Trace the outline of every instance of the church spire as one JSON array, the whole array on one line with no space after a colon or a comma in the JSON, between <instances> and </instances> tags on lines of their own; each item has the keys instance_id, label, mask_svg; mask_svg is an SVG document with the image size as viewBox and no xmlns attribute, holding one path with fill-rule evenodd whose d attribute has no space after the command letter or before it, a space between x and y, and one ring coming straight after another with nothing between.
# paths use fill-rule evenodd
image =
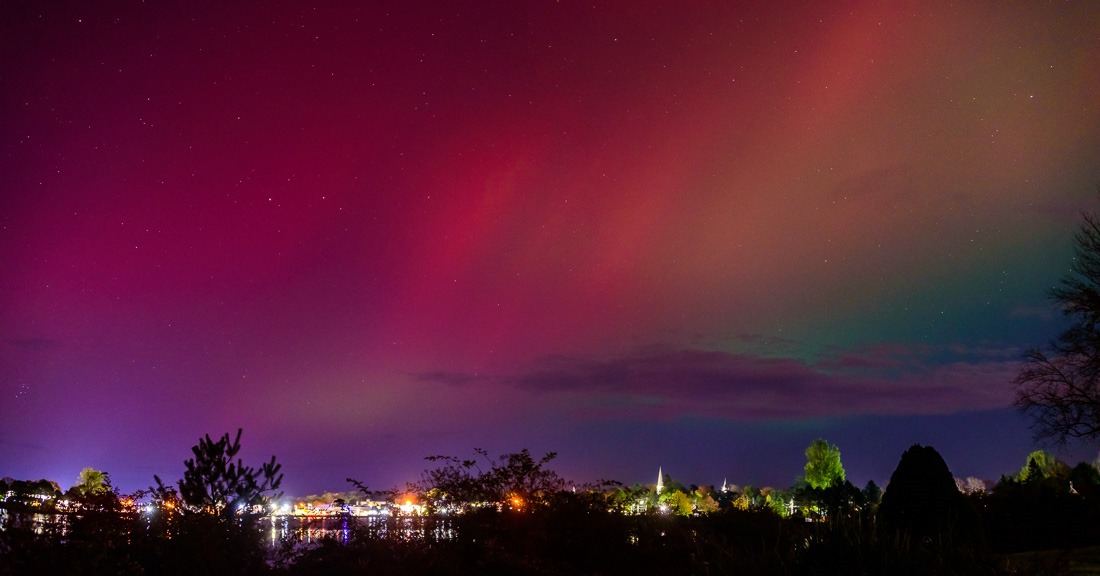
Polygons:
<instances>
[{"instance_id":1,"label":"church spire","mask_svg":"<svg viewBox=\"0 0 1100 576\"><path fill-rule=\"evenodd\" d=\"M662 491L664 486L663 481L663 472L661 467L659 465L658 477L656 487L656 493L659 495Z\"/></svg>"}]
</instances>

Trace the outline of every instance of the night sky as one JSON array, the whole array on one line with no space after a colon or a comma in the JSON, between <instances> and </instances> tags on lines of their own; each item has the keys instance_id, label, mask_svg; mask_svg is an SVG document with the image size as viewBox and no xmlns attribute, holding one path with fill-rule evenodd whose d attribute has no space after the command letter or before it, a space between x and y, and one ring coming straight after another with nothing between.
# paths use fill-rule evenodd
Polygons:
<instances>
[{"instance_id":1,"label":"night sky","mask_svg":"<svg viewBox=\"0 0 1100 576\"><path fill-rule=\"evenodd\" d=\"M444 2L387 3L5 2L0 17L0 476L55 479L68 488L82 467L102 468L124 491L179 477L198 437L243 429L246 462L279 457L291 495L345 489L348 475L381 489L418 479L428 454L557 450L556 469L569 479L655 482L658 467L684 483L790 486L803 469L805 446L820 436L838 445L851 481L885 483L904 449L915 442L936 446L956 475L995 479L1022 466L1034 443L1026 420L1010 407L1017 363L1025 348L1047 342L1065 324L1045 295L1072 264L1071 236L1083 211L1096 210L1100 165L1100 6L1092 2ZM1095 447L1075 446L1059 454L1071 462L1096 458Z\"/></svg>"}]
</instances>

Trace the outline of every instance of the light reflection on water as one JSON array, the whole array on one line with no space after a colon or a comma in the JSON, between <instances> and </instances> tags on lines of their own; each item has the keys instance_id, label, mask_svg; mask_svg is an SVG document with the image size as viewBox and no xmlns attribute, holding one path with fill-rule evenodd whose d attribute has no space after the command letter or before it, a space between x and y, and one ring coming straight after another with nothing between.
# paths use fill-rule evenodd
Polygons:
<instances>
[{"instance_id":1,"label":"light reflection on water","mask_svg":"<svg viewBox=\"0 0 1100 576\"><path fill-rule=\"evenodd\" d=\"M69 515L55 512L45 513L22 511L12 511L0 507L0 530L4 530L16 528L25 530L29 530L38 535L51 534L65 536L69 528L70 520Z\"/></svg>"},{"instance_id":2,"label":"light reflection on water","mask_svg":"<svg viewBox=\"0 0 1100 576\"><path fill-rule=\"evenodd\" d=\"M436 542L455 541L456 531L451 520L446 518L373 516L360 517L348 516L318 517L299 517L283 516L264 519L270 523L269 542L273 548L287 543L309 545L329 538L345 544L353 537L363 538L394 539L409 541L431 541Z\"/></svg>"},{"instance_id":3,"label":"light reflection on water","mask_svg":"<svg viewBox=\"0 0 1100 576\"><path fill-rule=\"evenodd\" d=\"M415 516L409 517L379 515L362 517L351 516L301 517L286 516L260 518L260 529L266 532L269 545L274 549L288 544L292 546L307 546L329 538L345 545L354 538L394 539L403 541L442 542L454 542L457 536L453 521L449 518ZM64 537L69 532L71 519L69 514L56 512L44 513L25 511L16 511L0 508L0 531L15 528L31 531L39 535L49 534Z\"/></svg>"}]
</instances>

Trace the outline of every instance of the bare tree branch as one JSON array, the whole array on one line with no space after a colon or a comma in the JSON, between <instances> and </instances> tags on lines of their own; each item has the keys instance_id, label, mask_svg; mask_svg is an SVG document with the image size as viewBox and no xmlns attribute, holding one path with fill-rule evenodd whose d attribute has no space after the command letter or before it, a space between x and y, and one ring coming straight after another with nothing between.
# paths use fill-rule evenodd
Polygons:
<instances>
[{"instance_id":1,"label":"bare tree branch","mask_svg":"<svg viewBox=\"0 0 1100 576\"><path fill-rule=\"evenodd\" d=\"M1087 213L1075 238L1075 260L1070 272L1050 294L1051 298L1072 321L1072 325L1044 350L1034 349L1028 352L1014 382L1016 387L1016 407L1033 418L1033 427L1037 439L1051 439L1064 445L1069 439L1094 440L1100 436L1100 315L1100 221Z\"/></svg>"}]
</instances>

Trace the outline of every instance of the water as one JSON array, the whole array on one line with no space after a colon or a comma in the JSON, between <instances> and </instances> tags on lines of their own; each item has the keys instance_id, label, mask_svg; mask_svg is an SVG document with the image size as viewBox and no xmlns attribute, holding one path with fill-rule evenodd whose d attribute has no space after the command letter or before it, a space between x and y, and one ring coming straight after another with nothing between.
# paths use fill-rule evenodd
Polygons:
<instances>
[{"instance_id":1,"label":"water","mask_svg":"<svg viewBox=\"0 0 1100 576\"><path fill-rule=\"evenodd\" d=\"M454 541L457 536L452 519L444 517L372 515L368 516L337 515L308 517L296 516L267 516L259 518L261 533L266 534L266 541L274 549L289 545L293 547L310 545L328 539L344 544L355 538L395 539L405 541L442 542ZM45 513L25 510L15 511L0 507L0 530L16 529L27 530L39 535L49 535L65 537L69 531L72 520L72 513L52 511Z\"/></svg>"},{"instance_id":2,"label":"water","mask_svg":"<svg viewBox=\"0 0 1100 576\"><path fill-rule=\"evenodd\" d=\"M269 544L274 548L288 543L308 545L326 539L332 539L345 544L352 538L370 538L436 542L455 541L457 534L451 519L420 516L401 517L378 515L355 517L357 516L339 516L302 517L292 516L265 517L262 521L268 533Z\"/></svg>"},{"instance_id":3,"label":"water","mask_svg":"<svg viewBox=\"0 0 1100 576\"><path fill-rule=\"evenodd\" d=\"M14 511L4 508L0 508L0 530L17 529L28 530L38 535L53 534L64 536L68 531L70 519L68 514L56 512L45 513L29 511Z\"/></svg>"}]
</instances>

